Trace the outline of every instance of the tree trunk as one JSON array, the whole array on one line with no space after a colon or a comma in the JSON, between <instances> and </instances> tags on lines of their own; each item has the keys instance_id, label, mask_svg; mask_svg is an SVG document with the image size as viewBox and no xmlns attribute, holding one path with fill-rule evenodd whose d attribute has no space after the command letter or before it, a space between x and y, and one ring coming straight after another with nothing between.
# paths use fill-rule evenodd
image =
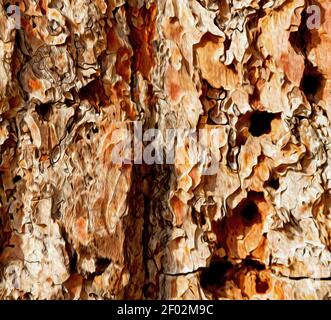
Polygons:
<instances>
[{"instance_id":1,"label":"tree trunk","mask_svg":"<svg viewBox=\"0 0 331 320\"><path fill-rule=\"evenodd\" d=\"M0 143L1 147L0 182L0 298L5 299L324 299L331 296L331 158L329 120L331 116L331 62L329 56L331 45L331 6L329 1L287 0L95 0L49 0L20 2L20 26L13 28L14 14L7 13L9 1L2 0L0 10ZM175 129L176 139L170 139L171 129ZM144 140L140 146L139 126Z\"/></svg>"}]
</instances>

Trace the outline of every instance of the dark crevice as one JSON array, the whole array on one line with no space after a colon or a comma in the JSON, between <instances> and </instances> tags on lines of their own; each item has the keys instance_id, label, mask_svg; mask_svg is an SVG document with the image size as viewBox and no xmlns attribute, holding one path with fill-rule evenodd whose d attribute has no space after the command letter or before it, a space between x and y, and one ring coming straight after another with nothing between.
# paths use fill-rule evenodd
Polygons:
<instances>
[{"instance_id":1,"label":"dark crevice","mask_svg":"<svg viewBox=\"0 0 331 320\"><path fill-rule=\"evenodd\" d=\"M29 292L25 292L27 293L24 293L22 298L20 298L18 299L25 300L32 300L33 299L33 295Z\"/></svg>"},{"instance_id":2,"label":"dark crevice","mask_svg":"<svg viewBox=\"0 0 331 320\"><path fill-rule=\"evenodd\" d=\"M296 52L298 54L306 54L306 47L310 37L309 29L307 27L307 14L306 10L303 10L301 14L301 23L297 31L293 32L290 33L289 41Z\"/></svg>"},{"instance_id":3,"label":"dark crevice","mask_svg":"<svg viewBox=\"0 0 331 320\"><path fill-rule=\"evenodd\" d=\"M143 226L142 240L145 244L143 247L143 259L145 275L145 279L148 279L148 247L147 247L149 240L150 236L149 229L149 214L151 210L151 200L148 194L145 193L143 196L144 206L143 217L144 221ZM143 289L143 293L146 298L155 298L156 293L156 289L154 284L151 283L151 285L146 285ZM136 179L143 181L144 177L142 176L141 175L141 170L138 169L140 168L135 168L138 177Z\"/></svg>"},{"instance_id":4,"label":"dark crevice","mask_svg":"<svg viewBox=\"0 0 331 320\"><path fill-rule=\"evenodd\" d=\"M77 254L75 250L70 251L68 253L71 251L71 256L69 253L70 263L70 274L76 273L77 271Z\"/></svg>"},{"instance_id":5,"label":"dark crevice","mask_svg":"<svg viewBox=\"0 0 331 320\"><path fill-rule=\"evenodd\" d=\"M242 262L242 266L248 267L257 271L261 271L266 269L265 265L262 263L256 260L251 259L247 258Z\"/></svg>"},{"instance_id":6,"label":"dark crevice","mask_svg":"<svg viewBox=\"0 0 331 320\"><path fill-rule=\"evenodd\" d=\"M68 234L65 229L63 225L61 228L61 234L63 239L65 243L65 250L68 256L69 262L69 266L68 266L70 274L78 273L77 272L77 264L78 258L77 253L75 249L71 243L69 239Z\"/></svg>"},{"instance_id":7,"label":"dark crevice","mask_svg":"<svg viewBox=\"0 0 331 320\"><path fill-rule=\"evenodd\" d=\"M194 207L192 207L192 213L191 211L192 219L193 223L199 226L201 226L205 225L206 221L205 217L204 216L201 212L196 211Z\"/></svg>"},{"instance_id":8,"label":"dark crevice","mask_svg":"<svg viewBox=\"0 0 331 320\"><path fill-rule=\"evenodd\" d=\"M225 277L227 273L233 266L229 261L223 260L213 260L215 261L211 261L210 266L202 271L200 277L200 283L203 289L211 286L214 287L219 287L223 285L224 283Z\"/></svg>"},{"instance_id":9,"label":"dark crevice","mask_svg":"<svg viewBox=\"0 0 331 320\"><path fill-rule=\"evenodd\" d=\"M95 274L98 275L102 274L107 269L111 262L112 261L106 258L100 258L95 261L95 263L96 269Z\"/></svg>"},{"instance_id":10,"label":"dark crevice","mask_svg":"<svg viewBox=\"0 0 331 320\"><path fill-rule=\"evenodd\" d=\"M250 117L250 124L249 131L253 136L258 137L264 134L266 134L270 133L271 129L271 121L276 118L279 117L279 113L271 113L264 111L254 111Z\"/></svg>"},{"instance_id":11,"label":"dark crevice","mask_svg":"<svg viewBox=\"0 0 331 320\"><path fill-rule=\"evenodd\" d=\"M241 214L244 219L247 223L250 223L255 220L259 213L257 205L253 202L248 202L250 203L247 203L243 209L242 208Z\"/></svg>"},{"instance_id":12,"label":"dark crevice","mask_svg":"<svg viewBox=\"0 0 331 320\"><path fill-rule=\"evenodd\" d=\"M274 189L275 190L277 190L278 189L280 185L279 180L279 178L272 178L264 184L266 185L264 186L268 186Z\"/></svg>"},{"instance_id":13,"label":"dark crevice","mask_svg":"<svg viewBox=\"0 0 331 320\"><path fill-rule=\"evenodd\" d=\"M315 99L315 95L323 88L324 84L323 85L324 79L323 74L319 72L318 69L312 66L309 62L306 66L303 77L301 81L300 88L303 91L307 98L310 102L314 102Z\"/></svg>"},{"instance_id":14,"label":"dark crevice","mask_svg":"<svg viewBox=\"0 0 331 320\"><path fill-rule=\"evenodd\" d=\"M139 289L140 298L143 298L145 292L149 292L150 298L155 298L156 290L153 292L147 290L140 281L142 280L134 277L141 272L147 278L148 274L147 269L147 251L148 249L145 244L147 244L149 240L149 200L146 196L145 198L142 190L143 178L141 171L141 166L137 165L133 165L132 180L131 188L128 193L128 198L129 212L125 220L126 229L125 232L125 244L126 250L125 254L126 264L130 273L130 283L125 287L124 299L130 299L133 295L137 295ZM137 260L138 252L143 254L140 261L138 266L137 264ZM139 230L137 232L137 218L141 218L143 221L142 223L140 219ZM138 239L135 235L139 231L139 242L132 239Z\"/></svg>"},{"instance_id":15,"label":"dark crevice","mask_svg":"<svg viewBox=\"0 0 331 320\"><path fill-rule=\"evenodd\" d=\"M51 111L52 105L51 103L47 103L45 104L41 104L36 106L35 109L41 120L47 121L49 120Z\"/></svg>"},{"instance_id":16,"label":"dark crevice","mask_svg":"<svg viewBox=\"0 0 331 320\"><path fill-rule=\"evenodd\" d=\"M281 278L288 279L295 281L306 280L323 281L331 281L331 277L319 277L301 276L288 276L280 273L276 274L274 270L271 270L276 276Z\"/></svg>"},{"instance_id":17,"label":"dark crevice","mask_svg":"<svg viewBox=\"0 0 331 320\"><path fill-rule=\"evenodd\" d=\"M241 201L233 211L234 216L235 215L240 215L242 218L243 223L247 226L250 226L261 221L261 215L259 211L258 207L255 201L256 199L263 198L263 194L251 191L249 191L246 198Z\"/></svg>"},{"instance_id":18,"label":"dark crevice","mask_svg":"<svg viewBox=\"0 0 331 320\"><path fill-rule=\"evenodd\" d=\"M99 109L108 105L110 100L108 96L106 95L104 87L102 81L99 79L95 79L79 90L79 99L82 100L88 100L91 105L96 108L97 112Z\"/></svg>"},{"instance_id":19,"label":"dark crevice","mask_svg":"<svg viewBox=\"0 0 331 320\"><path fill-rule=\"evenodd\" d=\"M132 239L127 238L127 246L132 248L130 252L127 252L128 259L133 261L128 263L131 275L131 284L126 287L125 294L125 298L130 298L133 294L137 296L137 286L139 286L139 294L141 294L141 298L156 299L159 288L158 278L151 279L148 264L152 256L148 246L151 237L150 222L150 214L153 204L153 198L149 191L153 189L152 185L146 185L146 180L153 184L153 180L147 177L153 173L156 177L158 171L156 166L133 165L132 186L129 195L130 219L128 219L128 224L131 228L127 228L126 235L128 238L129 232L136 233L137 224L135 219L139 216L142 220L142 225L140 231L140 239L139 243L132 243ZM152 4L149 8L145 6L138 8L132 6L126 2L123 6L126 16L129 33L128 37L132 49L124 48L122 53L127 55L128 59L122 62L119 56L115 65L116 71L130 86L128 99L136 105L140 105L139 98L139 93L135 85L138 71L146 81L147 88L146 93L146 104L152 111L155 104L154 97L153 87L150 82L150 72L155 62L153 55L153 35L155 31L155 14L156 4ZM141 264L139 267L144 275L143 284L140 279L136 279L137 271L137 260L133 257L139 255L142 251ZM133 112L124 108L129 118L133 120L138 120L142 113L138 115L137 109ZM141 21L138 27L136 21ZM126 70L131 69L130 75ZM146 124L143 123L143 127L145 128Z\"/></svg>"},{"instance_id":20,"label":"dark crevice","mask_svg":"<svg viewBox=\"0 0 331 320\"><path fill-rule=\"evenodd\" d=\"M16 175L13 179L13 183L15 183L21 180L23 178L19 175Z\"/></svg>"}]
</instances>

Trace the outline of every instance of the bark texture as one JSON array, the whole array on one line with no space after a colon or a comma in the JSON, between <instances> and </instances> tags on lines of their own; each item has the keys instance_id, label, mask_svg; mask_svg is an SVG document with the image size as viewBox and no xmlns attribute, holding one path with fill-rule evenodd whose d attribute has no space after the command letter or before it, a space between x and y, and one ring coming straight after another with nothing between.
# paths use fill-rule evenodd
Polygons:
<instances>
[{"instance_id":1,"label":"bark texture","mask_svg":"<svg viewBox=\"0 0 331 320\"><path fill-rule=\"evenodd\" d=\"M1 0L0 19L0 298L5 299L326 299L331 297L331 129L331 60L331 1L285 0L61 0L20 1L21 29L10 30L11 17L5 14L9 1ZM164 134L170 128L218 128L222 134L215 145L209 145L218 160L217 174L203 176L202 169L210 163L210 154L201 162L197 155L196 146L189 136L184 137L185 143L176 145L174 164L115 164L109 160L113 149L127 138L114 132L119 128L131 128L133 121L141 121L144 129L157 128ZM307 8L316 4L321 10L321 25L314 29L307 28Z\"/></svg>"}]
</instances>

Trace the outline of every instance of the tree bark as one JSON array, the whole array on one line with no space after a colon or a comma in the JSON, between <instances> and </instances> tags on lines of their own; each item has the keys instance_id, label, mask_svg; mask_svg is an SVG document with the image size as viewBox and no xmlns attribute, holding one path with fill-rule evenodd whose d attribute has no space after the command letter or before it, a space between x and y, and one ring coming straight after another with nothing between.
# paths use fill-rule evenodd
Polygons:
<instances>
[{"instance_id":1,"label":"tree bark","mask_svg":"<svg viewBox=\"0 0 331 320\"><path fill-rule=\"evenodd\" d=\"M0 8L0 137L1 153L0 176L0 293L1 299L328 299L331 291L331 181L330 142L331 62L329 56L331 45L331 6L329 1L287 0L95 0L49 0L20 2L20 29L11 28L14 17L6 12L9 2L2 0ZM136 125L141 125L143 135L149 129L157 129L158 134L139 146L133 138ZM192 133L217 132L217 138L198 143ZM169 129L180 129L172 150L168 139ZM165 161L169 150L174 152L174 162ZM205 173L216 161L216 171L212 174ZM112 162L114 155L128 161ZM146 162L146 153L156 161Z\"/></svg>"}]
</instances>

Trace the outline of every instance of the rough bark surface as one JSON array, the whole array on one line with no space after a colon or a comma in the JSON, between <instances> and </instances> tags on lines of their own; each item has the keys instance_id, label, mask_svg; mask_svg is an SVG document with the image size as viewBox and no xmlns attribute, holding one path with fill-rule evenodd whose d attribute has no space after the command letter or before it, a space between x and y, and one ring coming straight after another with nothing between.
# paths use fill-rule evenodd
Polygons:
<instances>
[{"instance_id":1,"label":"rough bark surface","mask_svg":"<svg viewBox=\"0 0 331 320\"><path fill-rule=\"evenodd\" d=\"M10 30L11 17L5 14L10 1L1 0L0 12L0 299L326 299L331 297L331 129L331 60L331 1L283 0L61 0L20 1L21 29ZM127 138L116 133L118 128L131 128L134 121L142 121L143 129L158 128L163 134L154 141L162 145L162 135L170 128L218 128L222 134L212 149L218 161L217 174L204 176L201 171L211 160L207 155L201 163L194 142L187 136L183 145L175 145L175 164L117 164L109 161L112 150ZM317 5L321 10L321 25L313 30L307 28L307 7Z\"/></svg>"}]
</instances>

